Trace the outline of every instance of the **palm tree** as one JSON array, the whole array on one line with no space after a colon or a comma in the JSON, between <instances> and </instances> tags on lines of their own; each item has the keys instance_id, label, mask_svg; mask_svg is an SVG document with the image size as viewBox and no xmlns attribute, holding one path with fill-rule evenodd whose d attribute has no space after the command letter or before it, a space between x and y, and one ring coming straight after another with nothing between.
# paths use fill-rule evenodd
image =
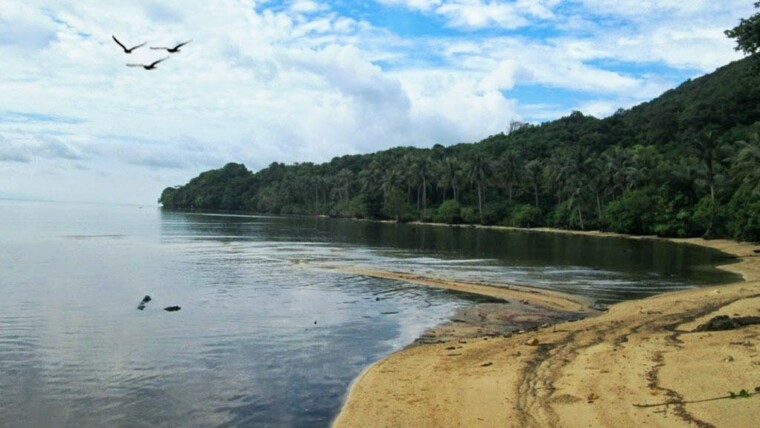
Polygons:
<instances>
[{"instance_id":1,"label":"palm tree","mask_svg":"<svg viewBox=\"0 0 760 428\"><path fill-rule=\"evenodd\" d=\"M353 177L353 173L349 170L344 168L337 173L335 177L335 180L339 197L345 202L348 203L350 199L350 189Z\"/></svg>"},{"instance_id":2,"label":"palm tree","mask_svg":"<svg viewBox=\"0 0 760 428\"><path fill-rule=\"evenodd\" d=\"M413 172L418 178L418 182L420 186L418 190L418 200L417 205L419 211L420 205L420 195L421 193L422 219L426 219L427 193L427 189L430 185L430 178L432 175L432 163L427 152L418 156L417 157L413 165Z\"/></svg>"},{"instance_id":3,"label":"palm tree","mask_svg":"<svg viewBox=\"0 0 760 428\"><path fill-rule=\"evenodd\" d=\"M469 180L476 186L477 192L480 222L483 223L483 203L485 198L484 193L485 184L491 176L492 171L490 163L483 153L477 151L469 160L466 169L466 174Z\"/></svg>"},{"instance_id":4,"label":"palm tree","mask_svg":"<svg viewBox=\"0 0 760 428\"><path fill-rule=\"evenodd\" d=\"M319 215L320 211L319 208L320 206L320 191L324 191L324 189L326 182L325 178L322 175L314 174L311 178L311 185L313 186L315 203L314 208L314 212ZM326 200L323 200L323 203L326 203Z\"/></svg>"},{"instance_id":5,"label":"palm tree","mask_svg":"<svg viewBox=\"0 0 760 428\"><path fill-rule=\"evenodd\" d=\"M461 166L457 158L452 156L453 157L447 157L441 160L437 165L438 184L443 190L442 199L445 200L449 189L451 189L453 198L456 202L458 199L458 186L461 175Z\"/></svg>"},{"instance_id":6,"label":"palm tree","mask_svg":"<svg viewBox=\"0 0 760 428\"><path fill-rule=\"evenodd\" d=\"M567 194L569 206L577 210L579 224L581 229L585 229L584 221L582 211L582 205L584 193L588 188L592 162L590 154L587 148L578 146L574 146L568 149L563 148L552 153L550 160L550 173L560 200L561 200L563 195Z\"/></svg>"},{"instance_id":7,"label":"palm tree","mask_svg":"<svg viewBox=\"0 0 760 428\"><path fill-rule=\"evenodd\" d=\"M417 189L419 176L414 173L415 169L414 165L416 160L412 153L406 153L401 159L399 166L400 168L402 178L406 182L407 186L407 193L408 201L412 201L411 195L412 188Z\"/></svg>"},{"instance_id":8,"label":"palm tree","mask_svg":"<svg viewBox=\"0 0 760 428\"><path fill-rule=\"evenodd\" d=\"M539 207L539 188L541 181L543 172L543 168L538 160L535 159L528 162L525 166L526 176L531 186L533 191L535 207L538 209Z\"/></svg>"},{"instance_id":9,"label":"palm tree","mask_svg":"<svg viewBox=\"0 0 760 428\"><path fill-rule=\"evenodd\" d=\"M603 201L609 190L610 182L604 172L605 163L602 157L593 157L590 166L590 188L593 189L595 195L597 210L597 219L600 224L602 223L603 214Z\"/></svg>"},{"instance_id":10,"label":"palm tree","mask_svg":"<svg viewBox=\"0 0 760 428\"><path fill-rule=\"evenodd\" d=\"M517 152L510 150L503 154L498 163L502 170L501 177L504 181L505 186L507 190L509 203L511 204L513 200L513 192L514 186L518 181L522 172L521 160Z\"/></svg>"},{"instance_id":11,"label":"palm tree","mask_svg":"<svg viewBox=\"0 0 760 428\"><path fill-rule=\"evenodd\" d=\"M387 168L386 162L379 155L358 173L358 179L362 194L371 194L380 189L380 184L384 175L385 175Z\"/></svg>"},{"instance_id":12,"label":"palm tree","mask_svg":"<svg viewBox=\"0 0 760 428\"><path fill-rule=\"evenodd\" d=\"M404 182L402 173L399 167L390 167L383 175L380 181L380 187L383 193L384 202L387 202L389 197L393 191L399 189Z\"/></svg>"},{"instance_id":13,"label":"palm tree","mask_svg":"<svg viewBox=\"0 0 760 428\"><path fill-rule=\"evenodd\" d=\"M746 189L754 196L760 196L760 134L756 133L750 137L749 141L738 141L739 148L734 165L733 175L738 179L740 187Z\"/></svg>"},{"instance_id":14,"label":"palm tree","mask_svg":"<svg viewBox=\"0 0 760 428\"><path fill-rule=\"evenodd\" d=\"M604 164L604 174L614 197L622 196L625 191L630 190L633 185L636 173L633 156L631 152L615 145L612 149L606 151L602 156L602 161Z\"/></svg>"},{"instance_id":15,"label":"palm tree","mask_svg":"<svg viewBox=\"0 0 760 428\"><path fill-rule=\"evenodd\" d=\"M716 209L716 184L724 178L720 173L725 162L724 151L719 142L715 137L712 131L708 130L699 138L694 139L694 149L700 162L698 170L697 170L701 177L697 184L704 184L709 188L710 204L710 214L707 229L705 233L705 237L711 237L714 233L714 221Z\"/></svg>"}]
</instances>

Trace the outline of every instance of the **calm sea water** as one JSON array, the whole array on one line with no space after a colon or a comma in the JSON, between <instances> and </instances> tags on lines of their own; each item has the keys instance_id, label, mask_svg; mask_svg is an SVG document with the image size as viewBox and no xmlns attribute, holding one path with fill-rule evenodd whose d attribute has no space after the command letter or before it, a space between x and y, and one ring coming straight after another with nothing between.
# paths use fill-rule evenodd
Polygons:
<instances>
[{"instance_id":1,"label":"calm sea water","mask_svg":"<svg viewBox=\"0 0 760 428\"><path fill-rule=\"evenodd\" d=\"M327 426L336 414L351 381L370 363L412 342L426 328L439 323L460 306L472 303L465 296L349 274L326 267L361 266L496 283L520 283L583 294L607 303L669 290L730 281L737 278L711 267L728 260L720 253L673 244L533 233L395 225L310 218L205 215L164 212L151 207L0 201L0 426ZM143 312L135 308L146 293L154 298ZM163 312L162 307L179 304L180 312Z\"/></svg>"}]
</instances>

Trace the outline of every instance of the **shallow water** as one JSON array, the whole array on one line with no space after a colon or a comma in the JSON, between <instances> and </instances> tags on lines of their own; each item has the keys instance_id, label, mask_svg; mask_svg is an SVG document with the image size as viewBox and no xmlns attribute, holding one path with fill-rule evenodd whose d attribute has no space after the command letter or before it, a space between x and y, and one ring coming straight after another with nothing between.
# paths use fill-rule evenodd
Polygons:
<instances>
[{"instance_id":1,"label":"shallow water","mask_svg":"<svg viewBox=\"0 0 760 428\"><path fill-rule=\"evenodd\" d=\"M468 301L462 295L344 273L327 266L356 266L417 272L427 275L497 283L522 283L580 293L608 302L703 284L726 282L736 278L710 266L727 260L714 251L662 243L531 233L382 224L310 218L205 215L164 212L151 207L0 201L0 426L326 426L337 412L350 381L368 364L413 341L425 328L437 324ZM154 298L143 312L135 308L146 293ZM160 308L181 305L182 310L171 314Z\"/></svg>"}]
</instances>

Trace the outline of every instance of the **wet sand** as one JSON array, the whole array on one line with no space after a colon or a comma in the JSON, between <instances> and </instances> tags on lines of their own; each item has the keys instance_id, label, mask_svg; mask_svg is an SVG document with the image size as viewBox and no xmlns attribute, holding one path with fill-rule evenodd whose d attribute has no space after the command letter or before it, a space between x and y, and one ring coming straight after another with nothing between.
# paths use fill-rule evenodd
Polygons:
<instances>
[{"instance_id":1,"label":"wet sand","mask_svg":"<svg viewBox=\"0 0 760 428\"><path fill-rule=\"evenodd\" d=\"M516 427L579 426L701 426L754 426L760 417L760 361L760 324L724 331L695 331L714 316L760 317L760 255L755 253L756 245L723 240L682 239L674 241L714 248L739 257L739 262L722 267L743 276L744 281L727 285L674 292L610 306L609 311L596 316L585 301L552 292L550 296L525 290L502 298L523 306L487 308L477 305L467 313L457 314L452 322L432 330L432 336L382 360L366 369L353 385L334 427L412 426L431 427L512 426ZM450 288L448 281L397 273L374 272L375 276ZM498 325L523 316L539 327L535 330L499 330ZM570 322L552 323L569 312L580 310L584 319ZM485 286L459 290L489 295L491 287ZM621 236L596 232L580 232L585 235Z\"/></svg>"}]
</instances>

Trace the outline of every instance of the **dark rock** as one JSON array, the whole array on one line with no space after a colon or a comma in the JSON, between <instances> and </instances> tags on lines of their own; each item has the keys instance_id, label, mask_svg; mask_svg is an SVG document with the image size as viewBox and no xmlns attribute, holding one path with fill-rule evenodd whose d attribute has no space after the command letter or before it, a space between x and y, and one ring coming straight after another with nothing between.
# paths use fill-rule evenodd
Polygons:
<instances>
[{"instance_id":1,"label":"dark rock","mask_svg":"<svg viewBox=\"0 0 760 428\"><path fill-rule=\"evenodd\" d=\"M732 318L726 315L717 316L709 320L708 322L697 327L694 331L714 331L731 330L754 324L760 324L760 317L753 316L739 317Z\"/></svg>"},{"instance_id":2,"label":"dark rock","mask_svg":"<svg viewBox=\"0 0 760 428\"><path fill-rule=\"evenodd\" d=\"M166 307L164 309L165 311L172 312L178 311L182 308L179 306L178 306L174 305L176 306L172 306Z\"/></svg>"}]
</instances>

